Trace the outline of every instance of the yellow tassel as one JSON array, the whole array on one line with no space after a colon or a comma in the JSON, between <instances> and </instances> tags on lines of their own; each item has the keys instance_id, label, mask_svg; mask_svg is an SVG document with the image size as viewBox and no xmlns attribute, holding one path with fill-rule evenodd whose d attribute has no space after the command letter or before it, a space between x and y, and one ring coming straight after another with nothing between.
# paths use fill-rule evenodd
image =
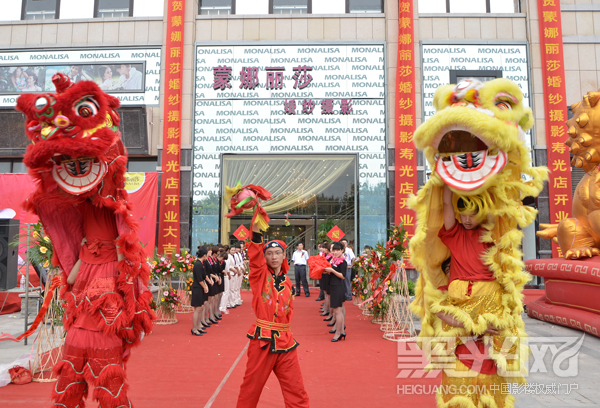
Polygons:
<instances>
[{"instance_id":1,"label":"yellow tassel","mask_svg":"<svg viewBox=\"0 0 600 408\"><path fill-rule=\"evenodd\" d=\"M267 231L269 227L269 225L265 220L259 212L256 216L254 224L256 224L259 228L259 229L263 231Z\"/></svg>"},{"instance_id":2,"label":"yellow tassel","mask_svg":"<svg viewBox=\"0 0 600 408\"><path fill-rule=\"evenodd\" d=\"M229 204L231 200L232 197L239 192L242 188L241 182L239 180L237 184L237 185L233 187L225 186L225 190L226 192L225 196L224 201L226 205L226 208L229 208Z\"/></svg>"}]
</instances>

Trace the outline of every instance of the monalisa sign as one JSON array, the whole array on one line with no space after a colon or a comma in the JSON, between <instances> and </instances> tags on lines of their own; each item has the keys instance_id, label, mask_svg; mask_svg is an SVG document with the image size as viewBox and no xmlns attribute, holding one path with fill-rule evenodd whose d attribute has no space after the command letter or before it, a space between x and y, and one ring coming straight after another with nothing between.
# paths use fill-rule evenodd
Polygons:
<instances>
[{"instance_id":1,"label":"monalisa sign","mask_svg":"<svg viewBox=\"0 0 600 408\"><path fill-rule=\"evenodd\" d=\"M433 102L434 93L440 85L450 84L452 70L459 80L465 77L477 76L482 81L493 79L492 75L501 72L501 77L514 81L520 88L524 96L523 101L524 106L530 106L530 92L528 60L528 52L526 44L484 44L478 45L466 44L462 45L434 44L423 44L422 49L422 64L423 120L426 120L435 113ZM525 142L528 147L532 148L531 129ZM428 172L429 172L428 162L424 161ZM485 73L490 72L490 77Z\"/></svg>"},{"instance_id":2,"label":"monalisa sign","mask_svg":"<svg viewBox=\"0 0 600 408\"><path fill-rule=\"evenodd\" d=\"M375 242L386 238L386 149L385 57L383 44L355 44L317 45L197 46L196 53L193 181L192 191L195 208L208 207L200 204L220 193L220 154L225 153L346 153L359 153L359 215L364 202L378 200L384 210L376 215L377 231L372 238ZM214 227L219 221L206 222L205 217L214 217L218 214L195 213L194 218L193 241L217 242L217 235Z\"/></svg>"},{"instance_id":3,"label":"monalisa sign","mask_svg":"<svg viewBox=\"0 0 600 408\"><path fill-rule=\"evenodd\" d=\"M85 80L96 82L102 89L118 98L122 105L159 105L161 49L114 48L116 49L85 49L17 51L0 52L0 107L10 107L15 105L19 94L29 92L55 92L51 78L55 73L60 72L68 76L74 82Z\"/></svg>"}]
</instances>

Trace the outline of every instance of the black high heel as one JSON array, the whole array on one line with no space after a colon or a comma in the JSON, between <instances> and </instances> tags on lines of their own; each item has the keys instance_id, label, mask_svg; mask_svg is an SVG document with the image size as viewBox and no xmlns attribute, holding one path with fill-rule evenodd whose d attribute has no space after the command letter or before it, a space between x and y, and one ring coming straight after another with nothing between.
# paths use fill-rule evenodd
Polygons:
<instances>
[{"instance_id":1,"label":"black high heel","mask_svg":"<svg viewBox=\"0 0 600 408\"><path fill-rule=\"evenodd\" d=\"M213 324L218 324L218 321L216 321L211 318L211 319L208 320Z\"/></svg>"},{"instance_id":2,"label":"black high heel","mask_svg":"<svg viewBox=\"0 0 600 408\"><path fill-rule=\"evenodd\" d=\"M192 331L191 331L193 335L198 336L202 336L204 335L200 332L197 332L192 329Z\"/></svg>"},{"instance_id":3,"label":"black high heel","mask_svg":"<svg viewBox=\"0 0 600 408\"><path fill-rule=\"evenodd\" d=\"M346 340L345 339L346 337L346 333L343 333L337 338L334 337L331 341L332 342L337 342L341 340L342 339Z\"/></svg>"},{"instance_id":4,"label":"black high heel","mask_svg":"<svg viewBox=\"0 0 600 408\"><path fill-rule=\"evenodd\" d=\"M331 327L335 325L335 322L332 322L326 325L329 327Z\"/></svg>"},{"instance_id":5,"label":"black high heel","mask_svg":"<svg viewBox=\"0 0 600 408\"><path fill-rule=\"evenodd\" d=\"M323 310L321 314L319 315L321 316L327 316L328 314L329 313L325 313Z\"/></svg>"},{"instance_id":6,"label":"black high heel","mask_svg":"<svg viewBox=\"0 0 600 408\"><path fill-rule=\"evenodd\" d=\"M329 331L330 334L334 334L336 331L337 330L333 329Z\"/></svg>"},{"instance_id":7,"label":"black high heel","mask_svg":"<svg viewBox=\"0 0 600 408\"><path fill-rule=\"evenodd\" d=\"M323 321L331 321L333 317L334 316L330 316L330 317L323 319Z\"/></svg>"}]
</instances>

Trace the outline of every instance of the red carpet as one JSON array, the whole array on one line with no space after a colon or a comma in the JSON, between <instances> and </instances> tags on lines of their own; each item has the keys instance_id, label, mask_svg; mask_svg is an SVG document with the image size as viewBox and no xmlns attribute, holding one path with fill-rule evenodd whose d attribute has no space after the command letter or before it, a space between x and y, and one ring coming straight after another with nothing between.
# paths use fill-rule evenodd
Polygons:
<instances>
[{"instance_id":1,"label":"red carpet","mask_svg":"<svg viewBox=\"0 0 600 408\"><path fill-rule=\"evenodd\" d=\"M523 302L525 305L529 305L529 303L530 303L537 300L546 293L544 289L526 289L522 291L524 296Z\"/></svg>"},{"instance_id":2,"label":"red carpet","mask_svg":"<svg viewBox=\"0 0 600 408\"><path fill-rule=\"evenodd\" d=\"M397 393L397 385L424 385L427 392L432 384L439 384L440 379L398 379L398 343L383 340L379 325L372 324L357 307L347 302L347 340L332 344L329 329L318 313L320 302L314 302L319 291L313 290L310 298L296 297L292 330L300 345L297 349L305 385L312 407L342 408L414 405L423 408L435 407L434 394L421 395ZM137 408L180 407L205 407L248 342L245 334L254 318L250 303L251 292L243 292L244 305L230 311L219 325L213 325L203 337L195 337L190 334L192 314L178 314L179 324L155 327L154 333L144 339L141 346L134 350L128 369L131 400ZM22 386L9 385L0 389L0 406L38 408L50 406L49 394L55 383L34 383ZM210 406L217 408L235 408L246 365L245 352ZM272 374L263 391L259 407L282 408L284 404L277 378ZM97 407L93 402L87 407Z\"/></svg>"}]
</instances>

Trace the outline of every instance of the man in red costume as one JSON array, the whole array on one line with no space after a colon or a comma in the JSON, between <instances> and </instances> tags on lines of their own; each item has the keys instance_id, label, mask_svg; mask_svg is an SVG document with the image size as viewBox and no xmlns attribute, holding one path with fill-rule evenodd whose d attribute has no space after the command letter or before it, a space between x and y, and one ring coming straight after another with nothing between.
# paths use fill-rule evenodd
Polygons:
<instances>
[{"instance_id":1,"label":"man in red costume","mask_svg":"<svg viewBox=\"0 0 600 408\"><path fill-rule=\"evenodd\" d=\"M257 406L262 390L270 374L274 372L280 383L286 408L301 408L309 407L309 399L304 386L296 349L298 343L294 340L290 327L293 311L292 284L287 274L289 267L285 254L286 244L278 239L265 243L258 227L254 223L252 240L247 246L247 253L250 267L249 282L253 295L252 306L257 319L247 334L250 339L246 371L238 399L237 408L253 408Z\"/></svg>"},{"instance_id":2,"label":"man in red costume","mask_svg":"<svg viewBox=\"0 0 600 408\"><path fill-rule=\"evenodd\" d=\"M60 72L52 77L57 93L21 95L16 106L27 118L26 134L32 143L28 146L24 161L37 184L37 189L27 200L26 207L38 215L54 247L53 265L61 268L63 286L61 292L65 307L63 322L67 334L63 351L63 360L53 368L59 377L52 391L53 407L84 408L89 384L94 387L93 397L102 408L133 407L127 396L128 387L125 381L125 364L130 355L130 349L142 340L144 333L150 333L154 315L149 306L151 295L147 287L149 272L145 254L137 234L138 226L131 213L131 205L124 187L127 157L119 132L118 99L106 94L92 81L84 81L74 84Z\"/></svg>"}]
</instances>

